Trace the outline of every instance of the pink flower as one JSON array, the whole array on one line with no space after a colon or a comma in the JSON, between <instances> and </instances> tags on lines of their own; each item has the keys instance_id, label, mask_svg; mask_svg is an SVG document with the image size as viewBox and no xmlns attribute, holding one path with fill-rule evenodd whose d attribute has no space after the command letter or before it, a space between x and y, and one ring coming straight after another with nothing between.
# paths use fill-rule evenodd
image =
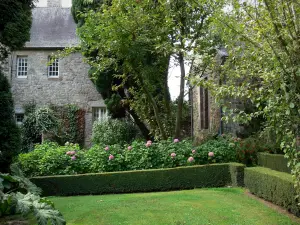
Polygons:
<instances>
[{"instance_id":1,"label":"pink flower","mask_svg":"<svg viewBox=\"0 0 300 225\"><path fill-rule=\"evenodd\" d=\"M111 153L109 156L109 160L113 160L114 158L114 157Z\"/></svg>"},{"instance_id":2,"label":"pink flower","mask_svg":"<svg viewBox=\"0 0 300 225\"><path fill-rule=\"evenodd\" d=\"M76 156L72 156L71 159L72 160L76 160Z\"/></svg>"},{"instance_id":3,"label":"pink flower","mask_svg":"<svg viewBox=\"0 0 300 225\"><path fill-rule=\"evenodd\" d=\"M196 152L196 150L192 150L192 153L195 154Z\"/></svg>"},{"instance_id":4,"label":"pink flower","mask_svg":"<svg viewBox=\"0 0 300 225\"><path fill-rule=\"evenodd\" d=\"M72 150L74 151L69 151L65 153L68 155L72 155L76 154L76 151Z\"/></svg>"},{"instance_id":5,"label":"pink flower","mask_svg":"<svg viewBox=\"0 0 300 225\"><path fill-rule=\"evenodd\" d=\"M174 139L174 143L175 143L179 142L179 139Z\"/></svg>"},{"instance_id":6,"label":"pink flower","mask_svg":"<svg viewBox=\"0 0 300 225\"><path fill-rule=\"evenodd\" d=\"M128 146L128 150L131 150L132 148L132 146Z\"/></svg>"},{"instance_id":7,"label":"pink flower","mask_svg":"<svg viewBox=\"0 0 300 225\"><path fill-rule=\"evenodd\" d=\"M176 157L176 153L171 153L171 157L174 158Z\"/></svg>"},{"instance_id":8,"label":"pink flower","mask_svg":"<svg viewBox=\"0 0 300 225\"><path fill-rule=\"evenodd\" d=\"M150 140L149 139L145 145L146 147L150 147L152 145L152 141Z\"/></svg>"},{"instance_id":9,"label":"pink flower","mask_svg":"<svg viewBox=\"0 0 300 225\"><path fill-rule=\"evenodd\" d=\"M189 157L188 160L188 162L191 162L189 163L194 162L194 158L193 157Z\"/></svg>"},{"instance_id":10,"label":"pink flower","mask_svg":"<svg viewBox=\"0 0 300 225\"><path fill-rule=\"evenodd\" d=\"M74 151L70 151L70 155L72 155L76 154L76 151L72 150Z\"/></svg>"},{"instance_id":11,"label":"pink flower","mask_svg":"<svg viewBox=\"0 0 300 225\"><path fill-rule=\"evenodd\" d=\"M107 147L106 145L105 150L108 151L109 149L108 145Z\"/></svg>"},{"instance_id":12,"label":"pink flower","mask_svg":"<svg viewBox=\"0 0 300 225\"><path fill-rule=\"evenodd\" d=\"M209 152L208 155L210 157L214 157L214 153L213 152Z\"/></svg>"}]
</instances>

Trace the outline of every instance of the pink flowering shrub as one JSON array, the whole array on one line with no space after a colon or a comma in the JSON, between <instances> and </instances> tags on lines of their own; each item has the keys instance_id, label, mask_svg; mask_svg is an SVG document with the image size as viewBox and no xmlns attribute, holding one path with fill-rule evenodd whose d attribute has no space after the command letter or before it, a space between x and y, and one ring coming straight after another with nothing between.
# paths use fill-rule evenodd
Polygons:
<instances>
[{"instance_id":1,"label":"pink flowering shrub","mask_svg":"<svg viewBox=\"0 0 300 225\"><path fill-rule=\"evenodd\" d=\"M222 140L212 140L205 143L200 146L193 146L191 140L186 140L176 141L172 139L160 141L134 141L123 146L117 144L113 145L101 144L94 144L90 149L81 150L77 144L70 144L63 146L59 146L53 143L45 143L41 145L37 145L34 151L19 155L18 162L27 176L39 176L50 175L73 174L105 172L165 168L212 163L231 162L236 161L236 156L235 149L231 147L227 141L223 138Z\"/></svg>"}]
</instances>

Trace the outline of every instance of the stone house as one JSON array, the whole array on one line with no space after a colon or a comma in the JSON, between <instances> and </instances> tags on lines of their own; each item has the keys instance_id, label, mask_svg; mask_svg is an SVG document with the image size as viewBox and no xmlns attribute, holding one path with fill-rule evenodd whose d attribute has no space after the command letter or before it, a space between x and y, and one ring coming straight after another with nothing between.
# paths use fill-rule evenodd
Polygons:
<instances>
[{"instance_id":1,"label":"stone house","mask_svg":"<svg viewBox=\"0 0 300 225\"><path fill-rule=\"evenodd\" d=\"M93 121L106 116L106 108L102 97L97 91L94 85L88 77L89 66L83 62L83 56L79 53L75 53L60 59L52 57L58 50L62 50L66 47L75 46L79 44L79 40L76 34L76 25L73 19L70 8L61 8L61 0L48 0L48 7L34 8L32 12L32 26L30 34L30 39L23 48L11 53L9 57L6 72L8 78L10 82L15 106L15 115L17 123L21 123L24 116L24 104L33 101L39 106L47 106L51 104L61 106L68 104L74 104L85 111L85 145L89 146L91 142L92 125ZM50 59L53 63L49 65Z\"/></svg>"},{"instance_id":2,"label":"stone house","mask_svg":"<svg viewBox=\"0 0 300 225\"><path fill-rule=\"evenodd\" d=\"M195 142L198 143L204 139L209 136L213 136L217 134L230 133L237 135L243 131L243 126L237 123L232 122L228 123L224 123L221 119L223 115L222 108L218 106L215 102L214 98L210 94L208 90L203 87L199 86L193 86L190 92L191 109L192 121L192 136ZM216 58L217 62L221 64L224 63L228 55L227 51L224 49L218 49L218 53ZM218 76L213 76L213 73L208 72L202 75L202 79L218 79ZM233 103L232 106L237 107L243 107L240 102L232 99L230 101ZM197 65L200 61L195 60L194 73L201 74L197 72Z\"/></svg>"}]
</instances>

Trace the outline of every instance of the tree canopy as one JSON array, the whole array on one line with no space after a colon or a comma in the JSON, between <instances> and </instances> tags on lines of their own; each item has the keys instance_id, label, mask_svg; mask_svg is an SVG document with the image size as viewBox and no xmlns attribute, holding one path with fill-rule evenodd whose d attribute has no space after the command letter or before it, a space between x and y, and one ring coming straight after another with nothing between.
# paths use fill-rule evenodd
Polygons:
<instances>
[{"instance_id":1,"label":"tree canopy","mask_svg":"<svg viewBox=\"0 0 300 225\"><path fill-rule=\"evenodd\" d=\"M33 4L35 0L0 0L0 16L1 14L0 21L0 59L4 59L7 55L9 51L15 50L22 47L26 41L28 41L30 37L30 31L32 18L31 17L31 10L34 6Z\"/></svg>"},{"instance_id":2,"label":"tree canopy","mask_svg":"<svg viewBox=\"0 0 300 225\"><path fill-rule=\"evenodd\" d=\"M246 124L250 121L260 116L266 118L262 131L271 133L280 142L288 160L300 194L300 143L299 139L300 133L300 20L300 2L292 0L268 0L244 1L232 0L227 9L214 18L214 32L219 35L223 44L227 49L229 56L224 65L220 65L214 58L208 57L203 61L211 62L210 69L215 72L215 79L208 81L196 79L199 84L207 87L226 112L225 121L230 119ZM242 109L233 109L228 99L236 99L252 103L255 107L253 111L249 113Z\"/></svg>"}]
</instances>

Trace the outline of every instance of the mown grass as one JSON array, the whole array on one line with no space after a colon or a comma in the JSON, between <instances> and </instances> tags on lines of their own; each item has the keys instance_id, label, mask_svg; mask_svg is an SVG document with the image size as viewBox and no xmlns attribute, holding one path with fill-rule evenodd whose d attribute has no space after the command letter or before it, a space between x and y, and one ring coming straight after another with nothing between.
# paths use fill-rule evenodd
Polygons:
<instances>
[{"instance_id":1,"label":"mown grass","mask_svg":"<svg viewBox=\"0 0 300 225\"><path fill-rule=\"evenodd\" d=\"M201 189L167 192L128 194L123 194L95 196L53 197L51 199L55 204L56 208L61 211L69 225L170 225L209 225L270 225L287 225L291 224L295 225L300 223L291 221L289 217L279 213L273 209L266 206L262 203L245 195L243 189L239 188L220 188L216 189Z\"/></svg>"}]
</instances>

